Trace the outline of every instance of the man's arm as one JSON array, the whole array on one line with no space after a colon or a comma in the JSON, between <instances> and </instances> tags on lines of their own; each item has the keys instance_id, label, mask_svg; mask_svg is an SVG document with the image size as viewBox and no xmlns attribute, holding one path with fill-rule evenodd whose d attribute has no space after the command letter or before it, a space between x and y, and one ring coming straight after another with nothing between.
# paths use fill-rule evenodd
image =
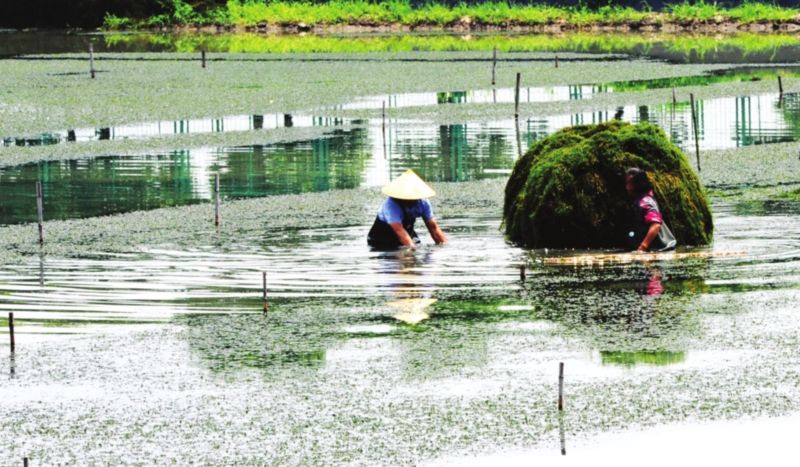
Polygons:
<instances>
[{"instance_id":1,"label":"man's arm","mask_svg":"<svg viewBox=\"0 0 800 467\"><path fill-rule=\"evenodd\" d=\"M425 221L426 226L431 236L437 244L443 244L447 243L447 237L441 229L435 219L431 217L431 219Z\"/></svg>"},{"instance_id":2,"label":"man's arm","mask_svg":"<svg viewBox=\"0 0 800 467\"><path fill-rule=\"evenodd\" d=\"M652 242L658 235L660 231L661 227L661 223L651 223L648 229L647 233L636 251L643 252L647 252Z\"/></svg>"},{"instance_id":3,"label":"man's arm","mask_svg":"<svg viewBox=\"0 0 800 467\"><path fill-rule=\"evenodd\" d=\"M399 241L402 245L407 246L413 248L416 246L414 242L410 236L401 223L397 222L398 223L389 223L389 225L392 229L396 235Z\"/></svg>"}]
</instances>

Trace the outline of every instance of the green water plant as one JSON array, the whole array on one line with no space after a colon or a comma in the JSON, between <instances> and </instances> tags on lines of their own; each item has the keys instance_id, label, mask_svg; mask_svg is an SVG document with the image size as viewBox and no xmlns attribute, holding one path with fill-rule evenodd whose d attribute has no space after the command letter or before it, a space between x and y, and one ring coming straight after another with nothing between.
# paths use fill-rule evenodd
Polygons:
<instances>
[{"instance_id":1,"label":"green water plant","mask_svg":"<svg viewBox=\"0 0 800 467\"><path fill-rule=\"evenodd\" d=\"M691 168L685 155L669 141L662 130L649 123L633 125L618 120L596 125L584 125L566 128L534 144L516 164L506 187L503 215L506 234L515 243L534 248L617 248L625 246L625 234L633 218L632 206L624 187L624 173L627 168L637 166L648 171L665 220L681 245L705 245L712 240L713 224L708 201L697 176Z\"/></svg>"}]
</instances>

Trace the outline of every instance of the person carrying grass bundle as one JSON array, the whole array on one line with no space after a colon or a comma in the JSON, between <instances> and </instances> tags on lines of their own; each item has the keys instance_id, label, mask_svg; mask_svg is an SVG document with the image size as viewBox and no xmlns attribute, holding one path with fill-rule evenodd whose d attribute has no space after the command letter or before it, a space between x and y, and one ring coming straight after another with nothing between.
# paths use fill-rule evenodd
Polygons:
<instances>
[{"instance_id":1,"label":"person carrying grass bundle","mask_svg":"<svg viewBox=\"0 0 800 467\"><path fill-rule=\"evenodd\" d=\"M443 244L447 242L447 238L434 218L431 203L426 199L435 195L435 191L429 186L413 171L409 169L399 177L383 187L382 193L388 196L381 206L373 225L368 234L368 245L376 249L387 250L405 246L413 249L421 242L414 229L414 225L418 216L422 218L436 244Z\"/></svg>"},{"instance_id":2,"label":"person carrying grass bundle","mask_svg":"<svg viewBox=\"0 0 800 467\"><path fill-rule=\"evenodd\" d=\"M645 171L639 168L631 168L626 171L625 182L626 191L634 200L633 208L634 212L633 230L629 231L628 238L630 249L634 249L638 252L657 252L673 250L676 246L677 242L672 233L663 220L658 204L654 196L653 187Z\"/></svg>"}]
</instances>

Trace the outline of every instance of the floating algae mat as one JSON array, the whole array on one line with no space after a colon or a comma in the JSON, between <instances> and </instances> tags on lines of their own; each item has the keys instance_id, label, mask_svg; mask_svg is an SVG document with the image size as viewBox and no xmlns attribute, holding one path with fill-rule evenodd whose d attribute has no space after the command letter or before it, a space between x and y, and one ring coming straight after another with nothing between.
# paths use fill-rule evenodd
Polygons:
<instances>
[{"instance_id":1,"label":"floating algae mat","mask_svg":"<svg viewBox=\"0 0 800 467\"><path fill-rule=\"evenodd\" d=\"M448 455L469 455L519 446L547 448L557 454L561 419L569 456L579 452L578 442L604 432L674 422L784 415L800 408L800 386L796 385L800 227L795 214L742 215L732 205L717 205L716 248L747 251L747 256L570 270L530 267L527 282L519 282L517 264L528 255L502 241L497 214L486 219L466 203L460 213L441 220L451 236L451 246L426 246L409 258L368 251L363 239L369 224L335 228L314 225L265 233L257 227L239 232L240 238L220 248L213 236L201 237L190 248L144 251L110 260L44 258L41 270L38 258L0 270L0 307L19 316L16 359L4 359L0 409L7 423L0 435L0 462L11 465L22 456L44 464L208 463L216 465L369 463L420 464ZM82 338L52 337L52 341L33 342L31 319L64 316L171 320L153 329L117 334L94 333ZM413 327L398 323L385 303L413 295L437 299L427 320ZM554 405L559 361L566 364L566 411L560 418ZM268 316L261 314L261 269L269 270L271 306ZM420 442L420 432L428 433L430 442ZM124 224L124 215L106 222Z\"/></svg>"},{"instance_id":2,"label":"floating algae mat","mask_svg":"<svg viewBox=\"0 0 800 467\"><path fill-rule=\"evenodd\" d=\"M288 128L322 127L361 123L361 121L339 118L331 118L302 112L293 114L279 113L244 115L233 115L211 118L145 122L107 127L63 129L34 135L9 135L2 137L2 145L7 146L36 146L94 141L137 140L175 135L194 135ZM789 77L800 76L799 67L785 66L781 67L741 67L711 71L701 75L641 80L622 81L600 84L582 84L536 87L527 86L520 89L520 102L525 103L538 103L585 100L601 94L708 85L728 82L776 80L778 76ZM515 88L494 88L488 89L386 94L360 97L329 109L314 109L316 114L332 110L398 109L436 106L450 104L510 104L515 102Z\"/></svg>"},{"instance_id":3,"label":"floating algae mat","mask_svg":"<svg viewBox=\"0 0 800 467\"><path fill-rule=\"evenodd\" d=\"M634 219L631 201L625 190L625 170L631 167L638 167L647 171L664 218L680 245L705 245L711 241L713 229L710 207L697 176L680 150L670 143L663 131L651 124L644 123L636 125L615 121L607 123L572 127L560 131L536 143L517 163L507 184L504 208L505 232L513 242L535 248L621 248L626 246L627 234Z\"/></svg>"},{"instance_id":4,"label":"floating algae mat","mask_svg":"<svg viewBox=\"0 0 800 467\"><path fill-rule=\"evenodd\" d=\"M223 198L241 198L357 187L381 186L410 167L431 181L461 181L508 176L520 152L537 141L567 126L620 120L633 123L652 122L663 128L670 140L689 155L695 150L689 105L680 101L677 105L636 106L630 105L602 111L540 117L531 116L519 122L519 139L513 119L486 122L438 125L399 118L387 119L385 130L380 119L356 121L356 128L333 130L322 138L286 143L230 147L209 147L158 154L115 156L66 161L47 161L0 169L0 224L35 222L35 203L33 186L37 180L43 181L46 219L63 219L202 202L211 200L214 171L220 171ZM800 94L790 93L698 100L699 145L702 151L793 141L800 137Z\"/></svg>"}]
</instances>

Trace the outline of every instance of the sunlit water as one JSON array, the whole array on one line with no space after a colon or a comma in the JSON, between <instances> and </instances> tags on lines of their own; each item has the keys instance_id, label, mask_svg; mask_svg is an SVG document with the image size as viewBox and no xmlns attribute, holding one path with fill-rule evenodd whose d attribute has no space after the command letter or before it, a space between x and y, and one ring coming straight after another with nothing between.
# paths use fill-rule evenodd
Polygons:
<instances>
[{"instance_id":1,"label":"sunlit water","mask_svg":"<svg viewBox=\"0 0 800 467\"><path fill-rule=\"evenodd\" d=\"M279 128L288 122L302 126L334 126L347 123L356 126L332 131L320 138L290 143L229 147L206 147L155 155L113 156L67 161L47 161L0 169L0 225L36 221L34 182L43 183L45 220L85 217L209 201L214 197L214 175L220 173L222 198L240 198L383 185L410 167L430 181L463 181L507 176L522 151L536 141L570 125L597 123L617 119L633 123L652 122L662 127L672 141L688 154L695 152L695 134L690 107L684 102L653 106L628 105L601 111L551 116L445 125L432 125L427 122L401 118L347 121L297 115L250 116L230 119L242 128ZM697 146L702 151L793 141L800 135L800 105L797 94L775 94L698 100ZM240 128L222 120L169 126L202 130ZM152 128L146 125L125 130L133 134L147 134Z\"/></svg>"}]
</instances>

